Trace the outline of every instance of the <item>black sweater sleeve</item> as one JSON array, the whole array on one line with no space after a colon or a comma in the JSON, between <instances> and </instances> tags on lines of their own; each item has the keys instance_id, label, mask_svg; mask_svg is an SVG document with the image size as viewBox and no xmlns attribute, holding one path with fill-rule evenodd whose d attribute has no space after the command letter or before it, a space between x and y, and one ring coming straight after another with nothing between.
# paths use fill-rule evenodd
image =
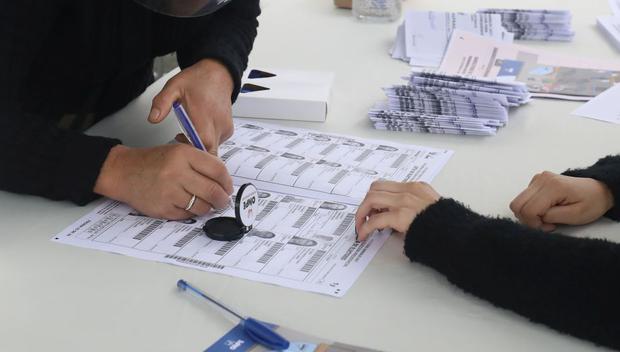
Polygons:
<instances>
[{"instance_id":1,"label":"black sweater sleeve","mask_svg":"<svg viewBox=\"0 0 620 352\"><path fill-rule=\"evenodd\" d=\"M0 189L15 192L38 195L59 200L67 199L79 204L84 204L97 197L92 191L101 166L112 146L119 143L119 140L87 136L77 132L60 130L43 117L25 114L20 107L30 102L23 101L25 86L31 64L36 55L41 55L40 46L62 9L61 0L43 3L26 0L12 3L4 7L0 16L0 118Z\"/></svg>"},{"instance_id":2,"label":"black sweater sleeve","mask_svg":"<svg viewBox=\"0 0 620 352\"><path fill-rule=\"evenodd\" d=\"M578 177L593 178L606 184L612 193L615 201L613 208L604 216L617 221L620 221L620 155L608 156L599 160L593 165L584 169L576 169L568 170L562 174L569 176Z\"/></svg>"},{"instance_id":3,"label":"black sweater sleeve","mask_svg":"<svg viewBox=\"0 0 620 352\"><path fill-rule=\"evenodd\" d=\"M234 0L210 16L203 29L197 33L190 43L184 47L177 50L177 56L180 68L185 68L205 58L210 58L218 60L226 66L234 80L234 89L231 99L235 101L241 87L241 77L247 66L248 60L257 32L258 23L257 18L260 14L259 0Z\"/></svg>"},{"instance_id":4,"label":"black sweater sleeve","mask_svg":"<svg viewBox=\"0 0 620 352\"><path fill-rule=\"evenodd\" d=\"M620 245L600 239L576 238L558 234L550 234L527 228L509 220L481 216L452 199L442 199L421 213L412 223L405 241L405 253L411 260L430 266L446 276L449 281L466 291L487 300L496 305L516 312L536 322L545 324L560 331L610 347L620 350ZM568 171L570 175L596 178L606 183L618 199L620 163L616 157L603 159L589 169ZM617 216L618 207L617 203L610 213Z\"/></svg>"}]
</instances>

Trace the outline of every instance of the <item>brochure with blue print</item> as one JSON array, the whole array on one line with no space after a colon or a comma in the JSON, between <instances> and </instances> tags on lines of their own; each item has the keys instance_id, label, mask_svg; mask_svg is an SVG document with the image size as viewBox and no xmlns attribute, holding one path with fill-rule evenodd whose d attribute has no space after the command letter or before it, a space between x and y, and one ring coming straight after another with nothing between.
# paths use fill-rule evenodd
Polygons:
<instances>
[{"instance_id":1,"label":"brochure with blue print","mask_svg":"<svg viewBox=\"0 0 620 352\"><path fill-rule=\"evenodd\" d=\"M281 335L289 340L291 344L287 350L280 352L379 352L379 350L371 349L334 342L329 341L310 336L302 333L285 328L277 327L276 331ZM277 352L265 348L255 343L244 331L241 325L237 325L212 345L203 352Z\"/></svg>"}]
</instances>

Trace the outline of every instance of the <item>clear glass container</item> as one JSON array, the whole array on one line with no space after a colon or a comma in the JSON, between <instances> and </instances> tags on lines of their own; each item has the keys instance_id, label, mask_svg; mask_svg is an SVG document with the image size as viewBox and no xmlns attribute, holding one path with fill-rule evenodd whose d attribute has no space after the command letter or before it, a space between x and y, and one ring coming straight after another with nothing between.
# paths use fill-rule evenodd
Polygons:
<instances>
[{"instance_id":1,"label":"clear glass container","mask_svg":"<svg viewBox=\"0 0 620 352\"><path fill-rule=\"evenodd\" d=\"M401 15L401 0L353 0L352 7L353 16L359 20L373 22L389 22L398 20Z\"/></svg>"}]
</instances>

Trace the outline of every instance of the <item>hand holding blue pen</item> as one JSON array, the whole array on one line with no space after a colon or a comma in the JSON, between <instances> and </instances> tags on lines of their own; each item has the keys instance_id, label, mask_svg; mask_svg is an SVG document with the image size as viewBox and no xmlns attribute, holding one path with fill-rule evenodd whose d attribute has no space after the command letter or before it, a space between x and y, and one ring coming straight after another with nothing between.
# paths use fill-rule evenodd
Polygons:
<instances>
[{"instance_id":1,"label":"hand holding blue pen","mask_svg":"<svg viewBox=\"0 0 620 352\"><path fill-rule=\"evenodd\" d=\"M244 317L221 303L210 297L203 292L189 284L183 280L178 280L177 285L178 288L184 291L189 290L200 297L205 299L214 304L223 310L239 319L244 331L253 341L269 349L279 351L288 349L290 345L289 341L284 338L276 332L268 325L260 321L250 317Z\"/></svg>"},{"instance_id":2,"label":"hand holding blue pen","mask_svg":"<svg viewBox=\"0 0 620 352\"><path fill-rule=\"evenodd\" d=\"M166 119L175 101L184 102L188 113L196 115L194 120L186 120L194 123L201 136L193 141L197 148L186 144L167 144L149 147L133 148L122 145L117 145L111 148L101 168L92 190L96 193L126 203L142 214L153 217L171 220L185 219L206 214L214 208L226 208L230 202L230 197L234 190L233 181L223 161L216 156L220 142L230 137L234 130L234 126L231 115L231 100L232 83L228 87L226 80L230 75L226 67L213 60L204 60L183 70L168 81L160 93L153 99L148 121L152 123L160 123ZM185 130L190 131L194 127L189 125Z\"/></svg>"},{"instance_id":3,"label":"hand holding blue pen","mask_svg":"<svg viewBox=\"0 0 620 352\"><path fill-rule=\"evenodd\" d=\"M173 108L181 129L184 134L190 143L197 148L202 150L207 152L207 150L200 138L189 116L179 101L178 101L173 104Z\"/></svg>"}]
</instances>

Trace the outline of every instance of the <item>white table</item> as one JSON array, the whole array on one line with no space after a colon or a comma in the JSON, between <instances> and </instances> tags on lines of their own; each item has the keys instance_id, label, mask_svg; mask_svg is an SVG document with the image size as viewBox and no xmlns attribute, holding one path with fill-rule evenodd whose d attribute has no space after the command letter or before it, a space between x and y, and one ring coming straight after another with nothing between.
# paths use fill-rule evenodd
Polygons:
<instances>
[{"instance_id":1,"label":"white table","mask_svg":"<svg viewBox=\"0 0 620 352\"><path fill-rule=\"evenodd\" d=\"M402 253L402 239L392 237L347 295L340 299L106 253L52 243L48 239L95 206L77 207L71 204L0 192L0 351L202 351L232 326L208 307L177 292L175 285L177 278L185 278L247 313L302 331L344 342L393 351L596 351L595 345L557 333L460 291L431 269L409 262ZM398 82L410 67L387 56L398 24L364 24L355 22L346 10L335 10L329 0L265 0L251 65L257 66L325 70L337 73L327 123L285 123L295 126L450 149L457 152L433 184L442 194L460 199L483 213L511 216L507 203L526 185L533 174L545 169L561 171L569 167L587 166L601 156L620 152L620 126L568 115L579 103L539 100L512 112L509 125L494 137L484 138L383 132L372 129L365 115L368 108L383 97L380 87ZM550 0L490 1L408 0L407 8L472 11L482 7L533 7L568 8L573 11L577 35L573 43L526 43L563 53L602 58L620 58L595 27L595 16L609 13L605 0ZM93 129L91 133L121 137L126 144L144 146L167 142L178 130L172 118L158 126L149 126L145 120L152 97L164 83L159 81L137 100ZM568 230L579 236L599 235L618 240L620 225L604 220L590 226Z\"/></svg>"}]
</instances>

